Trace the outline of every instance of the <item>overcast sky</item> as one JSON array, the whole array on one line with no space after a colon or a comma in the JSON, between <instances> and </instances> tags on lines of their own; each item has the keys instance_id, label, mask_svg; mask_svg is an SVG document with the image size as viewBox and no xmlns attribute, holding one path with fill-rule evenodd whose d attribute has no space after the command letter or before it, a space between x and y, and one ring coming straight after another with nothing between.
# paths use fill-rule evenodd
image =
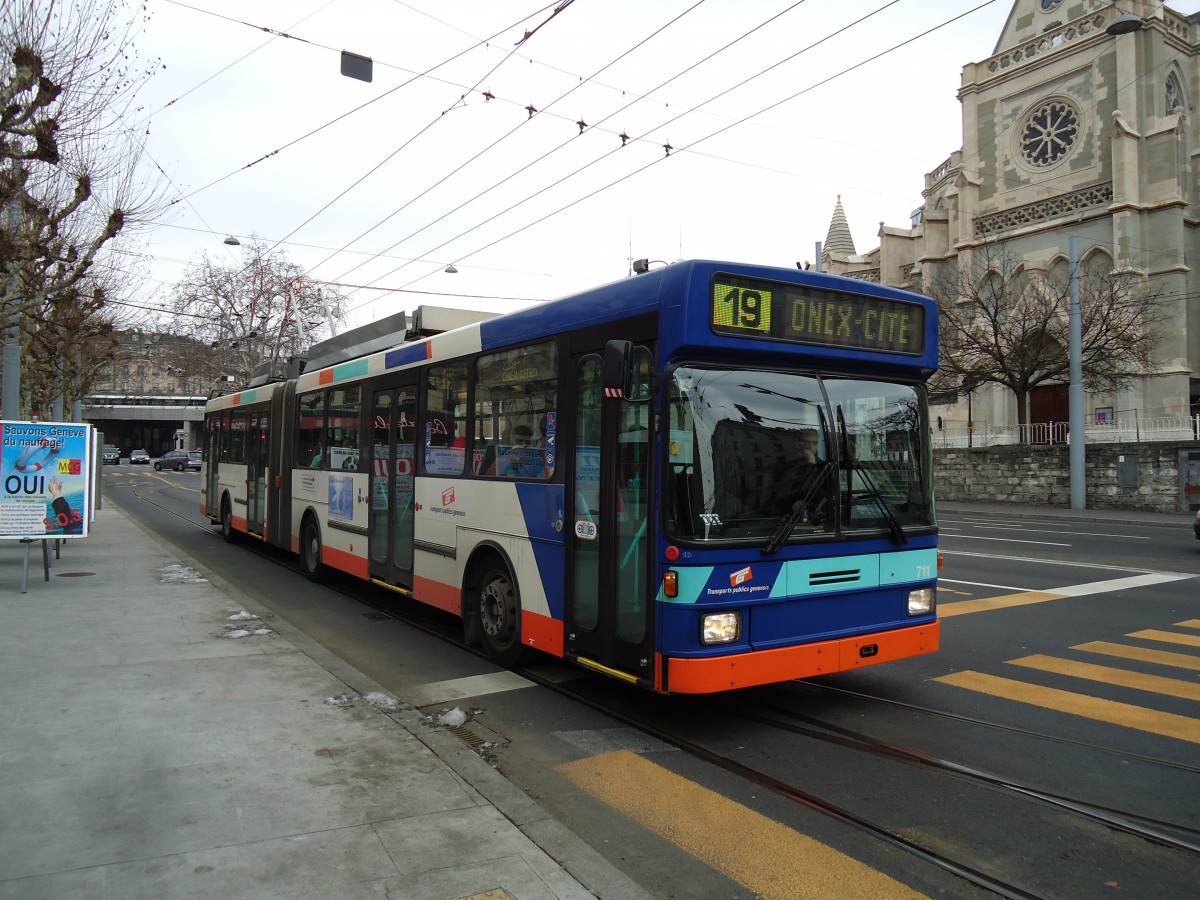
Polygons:
<instances>
[{"instance_id":1,"label":"overcast sky","mask_svg":"<svg viewBox=\"0 0 1200 900\"><path fill-rule=\"evenodd\" d=\"M924 176L962 145L958 89L963 64L989 57L1012 4L1006 0L568 0L560 11L535 0L151 0L151 19L137 44L140 55L166 64L143 94L151 157L169 178L174 203L145 239L152 270L146 300L162 303L172 284L202 252L236 265L241 256L222 242L227 235L277 244L315 280L343 285L351 326L426 303L504 312L626 276L630 259L712 258L789 266L814 258L814 243L824 240L839 194L860 252L876 247L879 222L905 227L920 202ZM370 84L339 74L342 49L374 59ZM1172 7L1191 13L1200 3L1177 2Z\"/></svg>"}]
</instances>

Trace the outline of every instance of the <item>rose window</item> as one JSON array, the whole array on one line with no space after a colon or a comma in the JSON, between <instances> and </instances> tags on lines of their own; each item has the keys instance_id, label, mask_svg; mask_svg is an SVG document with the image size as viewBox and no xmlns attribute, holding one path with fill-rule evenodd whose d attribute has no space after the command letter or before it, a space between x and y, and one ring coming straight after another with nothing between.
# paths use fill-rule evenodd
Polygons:
<instances>
[{"instance_id":1,"label":"rose window","mask_svg":"<svg viewBox=\"0 0 1200 900\"><path fill-rule=\"evenodd\" d=\"M1020 146L1024 158L1033 166L1046 167L1054 165L1066 156L1073 147L1079 132L1079 114L1072 105L1065 101L1055 100L1046 103L1029 115L1022 130Z\"/></svg>"}]
</instances>

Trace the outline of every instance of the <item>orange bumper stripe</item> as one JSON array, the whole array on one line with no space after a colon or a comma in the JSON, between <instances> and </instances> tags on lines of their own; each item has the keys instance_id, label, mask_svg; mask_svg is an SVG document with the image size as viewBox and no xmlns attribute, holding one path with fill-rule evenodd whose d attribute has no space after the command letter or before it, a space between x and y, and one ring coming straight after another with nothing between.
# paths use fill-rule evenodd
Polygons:
<instances>
[{"instance_id":1,"label":"orange bumper stripe","mask_svg":"<svg viewBox=\"0 0 1200 900\"><path fill-rule=\"evenodd\" d=\"M706 659L669 658L666 662L667 688L670 693L708 693L842 672L937 651L940 643L940 621L928 625L901 629L864 636Z\"/></svg>"},{"instance_id":2,"label":"orange bumper stripe","mask_svg":"<svg viewBox=\"0 0 1200 900\"><path fill-rule=\"evenodd\" d=\"M363 579L368 579L368 565L366 559L348 552L325 546L322 550L322 562L334 568Z\"/></svg>"},{"instance_id":3,"label":"orange bumper stripe","mask_svg":"<svg viewBox=\"0 0 1200 900\"><path fill-rule=\"evenodd\" d=\"M563 637L564 623L547 616L523 610L521 629L522 643L544 652L552 654L561 658L563 654L564 641Z\"/></svg>"},{"instance_id":4,"label":"orange bumper stripe","mask_svg":"<svg viewBox=\"0 0 1200 900\"><path fill-rule=\"evenodd\" d=\"M451 613L457 616L461 615L461 591L456 587L427 578L414 575L413 597L422 602Z\"/></svg>"}]
</instances>

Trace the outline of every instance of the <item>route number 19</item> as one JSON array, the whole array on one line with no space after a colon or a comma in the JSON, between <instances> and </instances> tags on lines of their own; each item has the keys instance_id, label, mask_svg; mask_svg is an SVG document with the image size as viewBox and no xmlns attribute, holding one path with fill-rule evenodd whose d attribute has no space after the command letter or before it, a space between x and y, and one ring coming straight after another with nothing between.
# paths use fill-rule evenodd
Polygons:
<instances>
[{"instance_id":1,"label":"route number 19","mask_svg":"<svg viewBox=\"0 0 1200 900\"><path fill-rule=\"evenodd\" d=\"M716 302L713 311L714 325L756 331L769 334L771 330L771 292L749 288L726 285L714 285Z\"/></svg>"}]
</instances>

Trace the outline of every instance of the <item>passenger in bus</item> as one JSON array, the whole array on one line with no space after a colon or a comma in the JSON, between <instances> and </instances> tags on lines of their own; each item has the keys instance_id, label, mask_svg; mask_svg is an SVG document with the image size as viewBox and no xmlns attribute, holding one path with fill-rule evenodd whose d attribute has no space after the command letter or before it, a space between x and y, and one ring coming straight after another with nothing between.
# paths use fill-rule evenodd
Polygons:
<instances>
[{"instance_id":1,"label":"passenger in bus","mask_svg":"<svg viewBox=\"0 0 1200 900\"><path fill-rule=\"evenodd\" d=\"M818 455L820 442L818 431L814 428L806 428L799 432L800 463L811 465L820 461Z\"/></svg>"}]
</instances>

